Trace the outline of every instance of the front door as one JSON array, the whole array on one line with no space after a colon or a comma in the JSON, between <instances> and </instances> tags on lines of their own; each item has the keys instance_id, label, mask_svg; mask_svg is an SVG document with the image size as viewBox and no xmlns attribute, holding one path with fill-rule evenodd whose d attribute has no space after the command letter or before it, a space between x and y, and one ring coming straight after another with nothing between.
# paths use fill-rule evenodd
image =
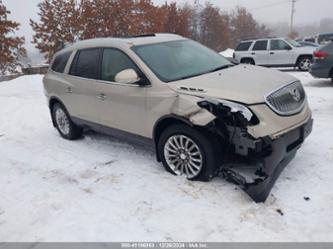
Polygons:
<instances>
[{"instance_id":1,"label":"front door","mask_svg":"<svg viewBox=\"0 0 333 249\"><path fill-rule=\"evenodd\" d=\"M292 65L294 62L294 58L293 54L292 47L283 40L281 39L272 39L270 42L269 62L270 65L277 65L275 66L282 65L280 66Z\"/></svg>"},{"instance_id":2,"label":"front door","mask_svg":"<svg viewBox=\"0 0 333 249\"><path fill-rule=\"evenodd\" d=\"M103 56L101 70L101 78L97 86L98 97L99 97L97 106L98 112L100 115L100 123L105 126L140 135L144 135L146 115L146 87L142 87L137 84L130 83L128 84L115 82L115 76L120 72L126 69L134 69L139 75L141 74L139 69L131 59L123 52L117 49L111 48L105 48L103 52Z\"/></svg>"}]
</instances>

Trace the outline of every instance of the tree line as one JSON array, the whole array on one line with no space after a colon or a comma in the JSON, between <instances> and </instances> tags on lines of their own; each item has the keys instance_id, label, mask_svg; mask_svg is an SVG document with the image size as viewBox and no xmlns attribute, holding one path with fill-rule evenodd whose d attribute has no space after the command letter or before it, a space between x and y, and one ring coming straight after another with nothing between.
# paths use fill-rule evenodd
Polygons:
<instances>
[{"instance_id":1,"label":"tree line","mask_svg":"<svg viewBox=\"0 0 333 249\"><path fill-rule=\"evenodd\" d=\"M18 67L20 66L19 62L20 58L26 55L26 52L23 46L25 41L23 37L18 37L13 34L17 31L19 27L19 23L7 19L10 12L4 5L1 0L0 1L0 74L6 74L16 72Z\"/></svg>"},{"instance_id":2,"label":"tree line","mask_svg":"<svg viewBox=\"0 0 333 249\"><path fill-rule=\"evenodd\" d=\"M196 40L217 51L221 51L229 47L234 47L237 42L244 39L248 39L261 36L268 36L270 33L266 26L258 23L247 9L242 7L236 7L233 11L229 12L224 11L208 2L202 5L197 0L192 4L188 4L180 5L175 2L166 3L162 5L156 5L152 0L43 0L38 6L38 10L39 20L30 20L30 24L34 32L32 43L36 46L49 62L55 53L67 44L86 39L101 37L124 37L150 33L175 33Z\"/></svg>"}]
</instances>

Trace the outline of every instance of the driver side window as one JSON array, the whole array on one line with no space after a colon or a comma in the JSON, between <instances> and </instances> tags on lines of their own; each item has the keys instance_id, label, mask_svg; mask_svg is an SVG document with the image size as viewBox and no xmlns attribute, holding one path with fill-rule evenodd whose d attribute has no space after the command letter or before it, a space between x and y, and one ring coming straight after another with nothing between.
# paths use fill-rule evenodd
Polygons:
<instances>
[{"instance_id":1,"label":"driver side window","mask_svg":"<svg viewBox=\"0 0 333 249\"><path fill-rule=\"evenodd\" d=\"M291 48L285 41L281 40L271 40L271 46L270 44L271 50L290 50Z\"/></svg>"},{"instance_id":2,"label":"driver side window","mask_svg":"<svg viewBox=\"0 0 333 249\"><path fill-rule=\"evenodd\" d=\"M102 66L101 73L101 80L106 81L115 82L115 76L120 72L126 69L132 69L136 71L139 75L140 70L138 68L130 58L123 52L117 49L107 48L105 48L103 54Z\"/></svg>"}]
</instances>

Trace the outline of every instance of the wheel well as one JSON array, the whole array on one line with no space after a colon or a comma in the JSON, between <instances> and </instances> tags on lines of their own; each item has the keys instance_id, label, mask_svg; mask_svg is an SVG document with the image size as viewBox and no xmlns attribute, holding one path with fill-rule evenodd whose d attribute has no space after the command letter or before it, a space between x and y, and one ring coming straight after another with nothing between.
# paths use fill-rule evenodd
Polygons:
<instances>
[{"instance_id":1,"label":"wheel well","mask_svg":"<svg viewBox=\"0 0 333 249\"><path fill-rule=\"evenodd\" d=\"M253 62L254 65L255 63L255 62L253 58L249 57L245 57L241 59L240 62L241 63L245 61L245 60L249 60Z\"/></svg>"},{"instance_id":2,"label":"wheel well","mask_svg":"<svg viewBox=\"0 0 333 249\"><path fill-rule=\"evenodd\" d=\"M184 118L178 117L167 117L157 122L157 123L154 128L153 137L155 143L157 143L163 131L168 127L172 125L179 124L184 124L189 126L193 126L190 122Z\"/></svg>"},{"instance_id":3,"label":"wheel well","mask_svg":"<svg viewBox=\"0 0 333 249\"><path fill-rule=\"evenodd\" d=\"M54 105L57 103L61 104L61 103L58 99L54 98L52 98L49 102L49 107L52 112L52 110Z\"/></svg>"},{"instance_id":4,"label":"wheel well","mask_svg":"<svg viewBox=\"0 0 333 249\"><path fill-rule=\"evenodd\" d=\"M193 124L188 120L182 117L174 116L170 116L163 118L158 121L157 122L154 127L153 134L153 138L156 150L157 159L160 163L161 159L159 157L158 148L157 144L162 133L165 129L172 125L178 124L182 124L187 125L190 127L193 127Z\"/></svg>"},{"instance_id":5,"label":"wheel well","mask_svg":"<svg viewBox=\"0 0 333 249\"><path fill-rule=\"evenodd\" d=\"M330 71L330 72L329 76L333 78L333 66Z\"/></svg>"},{"instance_id":6,"label":"wheel well","mask_svg":"<svg viewBox=\"0 0 333 249\"><path fill-rule=\"evenodd\" d=\"M58 103L58 104L62 105L65 109L66 111L66 109L63 103L57 98L54 97L50 99L49 103L49 107L52 121L53 125L56 126L56 124L52 114L52 112L54 105Z\"/></svg>"},{"instance_id":7,"label":"wheel well","mask_svg":"<svg viewBox=\"0 0 333 249\"><path fill-rule=\"evenodd\" d=\"M296 64L298 64L301 59L305 57L309 57L313 58L313 55L309 54L302 54L304 55L299 55L296 61Z\"/></svg>"}]
</instances>

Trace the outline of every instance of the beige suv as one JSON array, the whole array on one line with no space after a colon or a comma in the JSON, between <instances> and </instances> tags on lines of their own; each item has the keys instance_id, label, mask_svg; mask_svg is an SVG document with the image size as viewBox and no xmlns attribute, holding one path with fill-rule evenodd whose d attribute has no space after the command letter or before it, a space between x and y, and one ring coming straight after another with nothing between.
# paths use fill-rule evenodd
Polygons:
<instances>
[{"instance_id":1,"label":"beige suv","mask_svg":"<svg viewBox=\"0 0 333 249\"><path fill-rule=\"evenodd\" d=\"M257 202L265 201L279 174L294 156L312 129L312 119L305 92L300 82L287 74L277 71L250 65L234 65L222 56L194 41L173 34L155 34L123 39L113 38L86 40L72 45L57 53L44 80L44 84L53 123L62 137L72 140L80 137L84 129L90 129L154 146L156 150L157 160L162 162L166 170L175 175L182 175L191 180L209 181L218 174L239 185Z\"/></svg>"}]
</instances>

